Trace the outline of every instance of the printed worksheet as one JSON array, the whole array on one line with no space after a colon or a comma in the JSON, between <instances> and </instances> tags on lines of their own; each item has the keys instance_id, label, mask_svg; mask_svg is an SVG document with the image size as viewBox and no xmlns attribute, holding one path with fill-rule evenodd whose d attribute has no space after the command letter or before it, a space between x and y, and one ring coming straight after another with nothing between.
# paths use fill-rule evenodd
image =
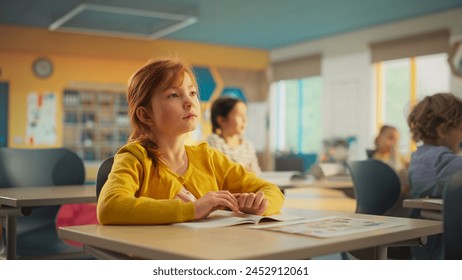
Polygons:
<instances>
[{"instance_id":1,"label":"printed worksheet","mask_svg":"<svg viewBox=\"0 0 462 280\"><path fill-rule=\"evenodd\" d=\"M291 222L286 222L269 225L260 225L252 226L249 228L289 233L323 238L353 234L361 232L383 229L393 227L402 226L402 224L377 220L359 219L347 217L333 216L323 218L299 220Z\"/></svg>"}]
</instances>

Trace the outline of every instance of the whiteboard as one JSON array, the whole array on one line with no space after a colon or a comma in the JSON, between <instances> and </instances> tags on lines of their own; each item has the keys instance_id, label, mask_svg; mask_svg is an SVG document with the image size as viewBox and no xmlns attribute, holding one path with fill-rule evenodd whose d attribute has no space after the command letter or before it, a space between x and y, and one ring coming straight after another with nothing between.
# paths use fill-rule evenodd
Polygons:
<instances>
[{"instance_id":1,"label":"whiteboard","mask_svg":"<svg viewBox=\"0 0 462 280\"><path fill-rule=\"evenodd\" d=\"M331 104L331 135L335 137L346 137L358 135L358 129L359 123L358 118L359 114L358 113L360 109L358 106L359 101L358 96L358 81L354 79L349 80L344 80L336 81L331 84L331 97L332 95Z\"/></svg>"},{"instance_id":2,"label":"whiteboard","mask_svg":"<svg viewBox=\"0 0 462 280\"><path fill-rule=\"evenodd\" d=\"M268 131L267 126L267 104L264 102L248 102L247 105L247 126L245 134L246 139L250 140L254 145L257 152L261 152L265 151Z\"/></svg>"}]
</instances>

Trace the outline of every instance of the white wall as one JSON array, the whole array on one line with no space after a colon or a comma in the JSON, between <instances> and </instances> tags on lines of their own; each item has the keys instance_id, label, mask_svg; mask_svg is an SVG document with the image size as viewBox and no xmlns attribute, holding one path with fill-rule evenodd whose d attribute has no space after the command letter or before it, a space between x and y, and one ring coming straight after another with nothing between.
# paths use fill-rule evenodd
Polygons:
<instances>
[{"instance_id":1,"label":"white wall","mask_svg":"<svg viewBox=\"0 0 462 280\"><path fill-rule=\"evenodd\" d=\"M374 116L372 104L374 96L371 84L372 76L370 59L366 51L339 56L331 56L323 58L322 67L324 91L323 108L323 138L356 136L358 141L358 147L355 153L351 155L351 159L356 159L361 158L365 155L363 147L369 146L367 142L373 121L368 119ZM324 73L329 73L329 75L324 75Z\"/></svg>"},{"instance_id":2,"label":"white wall","mask_svg":"<svg viewBox=\"0 0 462 280\"><path fill-rule=\"evenodd\" d=\"M449 11L384 25L345 34L307 42L273 50L270 54L271 62L277 62L317 53L322 53L322 76L324 84L324 103L323 107L324 131L324 138L339 136L358 135L358 143L356 159L365 158L365 149L372 146L375 133L375 96L373 70L370 57L369 43L419 34L445 28L451 32L451 42L462 39L462 8ZM462 97L462 79L453 76L451 82L451 89L454 94Z\"/></svg>"}]
</instances>

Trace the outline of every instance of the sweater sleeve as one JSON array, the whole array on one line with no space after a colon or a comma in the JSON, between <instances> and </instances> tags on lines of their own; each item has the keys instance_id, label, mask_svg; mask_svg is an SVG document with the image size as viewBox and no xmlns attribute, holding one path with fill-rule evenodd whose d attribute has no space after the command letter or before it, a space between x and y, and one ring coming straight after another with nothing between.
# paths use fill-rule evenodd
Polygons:
<instances>
[{"instance_id":1,"label":"sweater sleeve","mask_svg":"<svg viewBox=\"0 0 462 280\"><path fill-rule=\"evenodd\" d=\"M247 171L243 166L234 162L221 153L217 152L213 149L209 149L210 158L214 167L215 175L220 189L228 190L233 193L255 193L259 191L263 192L268 200L268 207L263 215L270 215L278 213L283 206L284 200L283 194L277 186L262 179L257 177L255 173Z\"/></svg>"},{"instance_id":2,"label":"sweater sleeve","mask_svg":"<svg viewBox=\"0 0 462 280\"><path fill-rule=\"evenodd\" d=\"M446 183L454 173L462 168L462 157L456 154L450 150L446 148L441 147L442 152L438 156L435 162L435 170L437 178L436 179L436 185L432 193L432 196L437 197L442 197L444 189Z\"/></svg>"},{"instance_id":3,"label":"sweater sleeve","mask_svg":"<svg viewBox=\"0 0 462 280\"><path fill-rule=\"evenodd\" d=\"M101 191L97 206L97 215L98 219L101 224L164 224L187 221L194 219L194 206L192 202L186 203L178 199L173 199L173 197L166 197L157 199L147 196L140 195L140 189L144 188L153 187L161 181L156 180L152 163L148 158L145 150L138 145L128 145L118 152L114 159L114 164L106 182Z\"/></svg>"}]
</instances>

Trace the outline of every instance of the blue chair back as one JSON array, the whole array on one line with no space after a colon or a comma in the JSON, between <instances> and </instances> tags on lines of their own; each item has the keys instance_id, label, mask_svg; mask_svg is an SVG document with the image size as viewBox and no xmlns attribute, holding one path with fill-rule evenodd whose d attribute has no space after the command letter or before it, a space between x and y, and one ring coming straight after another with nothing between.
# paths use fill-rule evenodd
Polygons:
<instances>
[{"instance_id":1,"label":"blue chair back","mask_svg":"<svg viewBox=\"0 0 462 280\"><path fill-rule=\"evenodd\" d=\"M366 155L368 159L369 159L373 158L375 151L375 150L370 149L366 149Z\"/></svg>"},{"instance_id":2,"label":"blue chair back","mask_svg":"<svg viewBox=\"0 0 462 280\"><path fill-rule=\"evenodd\" d=\"M85 171L83 162L75 153L65 148L39 149L22 149L0 148L0 188L19 187L28 187L41 186L83 184L85 179Z\"/></svg>"},{"instance_id":3,"label":"blue chair back","mask_svg":"<svg viewBox=\"0 0 462 280\"><path fill-rule=\"evenodd\" d=\"M275 171L297 171L303 173L307 172L311 167L312 165L316 163L317 159L317 154L298 154L292 154L284 155L276 157L275 164Z\"/></svg>"},{"instance_id":4,"label":"blue chair back","mask_svg":"<svg viewBox=\"0 0 462 280\"><path fill-rule=\"evenodd\" d=\"M348 162L347 166L350 172L354 185L356 204L356 213L382 215L392 208L399 199L401 191L400 181L398 176L393 169L384 163L378 160L368 159L369 160L352 161Z\"/></svg>"},{"instance_id":5,"label":"blue chair back","mask_svg":"<svg viewBox=\"0 0 462 280\"><path fill-rule=\"evenodd\" d=\"M22 149L0 148L0 188L11 188L32 187L66 185L76 185L83 184L85 180L85 171L83 162L81 158L69 149L63 148L41 149ZM20 256L36 256L51 255L69 252L75 252L76 249L64 243L57 235L55 221L60 205L55 206L37 207L32 208L30 215L18 217L17 222L17 254Z\"/></svg>"},{"instance_id":6,"label":"blue chair back","mask_svg":"<svg viewBox=\"0 0 462 280\"><path fill-rule=\"evenodd\" d=\"M98 169L96 181L96 196L98 200L101 191L104 185L108 178L108 176L111 171L114 160L114 157L110 157L106 159L105 159Z\"/></svg>"},{"instance_id":7,"label":"blue chair back","mask_svg":"<svg viewBox=\"0 0 462 280\"><path fill-rule=\"evenodd\" d=\"M380 161L372 159L366 159L368 160L352 161L348 162L347 165L353 181L356 201L356 213L379 215L388 215L388 212L393 209L396 204L400 202L401 188L400 181L398 176L394 170L386 164ZM390 247L388 253L388 257L395 259L410 259L410 247ZM370 259L373 255L373 250L366 249L350 252L353 256L362 259ZM342 254L343 259L348 259L347 254Z\"/></svg>"},{"instance_id":8,"label":"blue chair back","mask_svg":"<svg viewBox=\"0 0 462 280\"><path fill-rule=\"evenodd\" d=\"M462 170L455 173L447 183L443 195L444 202L443 209L443 223L444 225L443 242L444 253L445 259L451 259L462 260L462 188Z\"/></svg>"},{"instance_id":9,"label":"blue chair back","mask_svg":"<svg viewBox=\"0 0 462 280\"><path fill-rule=\"evenodd\" d=\"M293 156L289 157L290 156L283 156L285 157L280 157L276 158L275 165L275 170L278 171L293 171L304 172L303 160L302 158Z\"/></svg>"}]
</instances>

